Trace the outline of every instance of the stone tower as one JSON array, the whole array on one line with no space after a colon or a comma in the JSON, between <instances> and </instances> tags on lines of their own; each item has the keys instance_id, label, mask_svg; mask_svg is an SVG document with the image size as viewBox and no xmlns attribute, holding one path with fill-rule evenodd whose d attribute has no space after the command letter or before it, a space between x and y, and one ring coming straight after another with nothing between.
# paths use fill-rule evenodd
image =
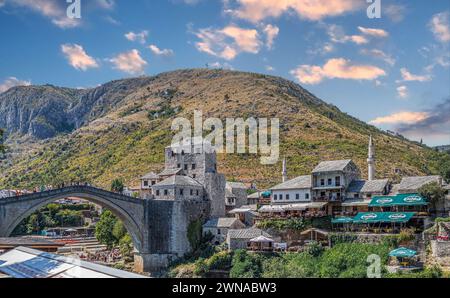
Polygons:
<instances>
[{"instance_id":1,"label":"stone tower","mask_svg":"<svg viewBox=\"0 0 450 298\"><path fill-rule=\"evenodd\" d=\"M288 180L287 175L287 165L286 158L283 159L282 170L282 181L283 183L287 181Z\"/></svg>"},{"instance_id":2,"label":"stone tower","mask_svg":"<svg viewBox=\"0 0 450 298\"><path fill-rule=\"evenodd\" d=\"M375 150L372 137L371 135L369 139L368 157L367 161L368 165L368 180L371 181L375 179Z\"/></svg>"},{"instance_id":3,"label":"stone tower","mask_svg":"<svg viewBox=\"0 0 450 298\"><path fill-rule=\"evenodd\" d=\"M210 217L225 217L225 190L226 180L224 175L217 172L217 167L216 152L206 144L205 146L202 139L193 138L192 143L187 143L180 146L179 144L173 144L165 149L165 169L181 169L181 174L193 178L204 186L206 198L210 201L211 206Z\"/></svg>"}]
</instances>

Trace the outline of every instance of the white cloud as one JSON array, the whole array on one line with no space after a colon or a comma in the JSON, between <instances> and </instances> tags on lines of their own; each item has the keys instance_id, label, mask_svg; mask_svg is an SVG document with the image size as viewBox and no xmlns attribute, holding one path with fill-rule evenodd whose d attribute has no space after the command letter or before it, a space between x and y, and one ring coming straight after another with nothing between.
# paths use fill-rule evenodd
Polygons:
<instances>
[{"instance_id":1,"label":"white cloud","mask_svg":"<svg viewBox=\"0 0 450 298\"><path fill-rule=\"evenodd\" d=\"M264 28L263 32L265 33L266 37L266 46L268 49L272 49L275 38L278 36L279 32L279 28L276 26L269 24Z\"/></svg>"},{"instance_id":2,"label":"white cloud","mask_svg":"<svg viewBox=\"0 0 450 298\"><path fill-rule=\"evenodd\" d=\"M83 47L77 44L61 44L61 49L68 61L70 65L76 69L85 71L90 68L95 68L99 67L99 66L95 59L87 54L83 48Z\"/></svg>"},{"instance_id":3,"label":"white cloud","mask_svg":"<svg viewBox=\"0 0 450 298\"><path fill-rule=\"evenodd\" d=\"M124 35L126 39L127 39L130 41L136 41L142 43L140 44L145 44L148 36L148 31L146 30L144 30L138 33L133 32L129 32Z\"/></svg>"},{"instance_id":4,"label":"white cloud","mask_svg":"<svg viewBox=\"0 0 450 298\"><path fill-rule=\"evenodd\" d=\"M408 90L406 86L402 85L402 86L397 87L397 91L398 97L403 99L408 97Z\"/></svg>"},{"instance_id":5,"label":"white cloud","mask_svg":"<svg viewBox=\"0 0 450 298\"><path fill-rule=\"evenodd\" d=\"M367 28L359 26L358 27L358 28L363 34L368 35L373 37L382 38L389 36L389 33L386 31L382 29L371 28Z\"/></svg>"},{"instance_id":6,"label":"white cloud","mask_svg":"<svg viewBox=\"0 0 450 298\"><path fill-rule=\"evenodd\" d=\"M230 25L222 29L217 29L207 28L201 29L193 33L201 40L195 43L195 45L198 50L226 60L233 60L239 53L243 52L255 54L259 52L261 44L257 30L253 29L246 29L238 27L234 25Z\"/></svg>"},{"instance_id":7,"label":"white cloud","mask_svg":"<svg viewBox=\"0 0 450 298\"><path fill-rule=\"evenodd\" d=\"M382 14L383 14L387 15L390 20L394 22L399 22L403 20L405 16L406 11L406 7L402 5L392 4L388 5L382 5Z\"/></svg>"},{"instance_id":8,"label":"white cloud","mask_svg":"<svg viewBox=\"0 0 450 298\"><path fill-rule=\"evenodd\" d=\"M429 117L429 113L425 112L414 112L404 111L402 112L394 113L390 115L381 117L378 117L368 123L376 125L387 124L411 124L423 121Z\"/></svg>"},{"instance_id":9,"label":"white cloud","mask_svg":"<svg viewBox=\"0 0 450 298\"><path fill-rule=\"evenodd\" d=\"M405 68L401 68L400 70L402 77L402 81L412 81L424 82L429 81L432 79L431 75L415 75L411 73ZM400 82L402 82L401 81L397 81Z\"/></svg>"},{"instance_id":10,"label":"white cloud","mask_svg":"<svg viewBox=\"0 0 450 298\"><path fill-rule=\"evenodd\" d=\"M307 84L317 84L327 78L330 79L341 79L364 80L373 80L381 76L385 76L386 74L384 70L372 65L360 65L354 64L350 61L343 58L335 58L327 61L324 66L306 65L301 65L290 72L299 82Z\"/></svg>"},{"instance_id":11,"label":"white cloud","mask_svg":"<svg viewBox=\"0 0 450 298\"><path fill-rule=\"evenodd\" d=\"M72 18L67 17L66 10L65 1L51 0L6 0L5 3L10 3L15 6L26 8L38 13L51 20L53 24L61 28L71 28L76 27L81 25L80 19Z\"/></svg>"},{"instance_id":12,"label":"white cloud","mask_svg":"<svg viewBox=\"0 0 450 298\"><path fill-rule=\"evenodd\" d=\"M109 61L113 63L115 69L117 69L130 74L142 74L147 63L140 55L139 51L135 49L128 52L122 53L111 59Z\"/></svg>"},{"instance_id":13,"label":"white cloud","mask_svg":"<svg viewBox=\"0 0 450 298\"><path fill-rule=\"evenodd\" d=\"M358 9L363 7L363 1L355 0L280 0L236 0L238 6L234 10L233 8L227 9L231 14L239 18L245 19L255 23L257 23L267 18L275 18L290 12L296 13L300 18L317 21L327 17L343 15L344 14Z\"/></svg>"},{"instance_id":14,"label":"white cloud","mask_svg":"<svg viewBox=\"0 0 450 298\"><path fill-rule=\"evenodd\" d=\"M159 56L163 56L167 57L175 55L174 54L173 50L169 49L161 49L157 47L158 46L152 44L152 45L149 46L149 48L152 52L154 54Z\"/></svg>"},{"instance_id":15,"label":"white cloud","mask_svg":"<svg viewBox=\"0 0 450 298\"><path fill-rule=\"evenodd\" d=\"M115 5L115 0L96 0L97 5L101 8L103 9L110 10L114 9Z\"/></svg>"},{"instance_id":16,"label":"white cloud","mask_svg":"<svg viewBox=\"0 0 450 298\"><path fill-rule=\"evenodd\" d=\"M206 67L211 68L223 69L232 70L234 69L231 64L227 63L228 62L223 63L219 62L215 62L211 63L207 63Z\"/></svg>"},{"instance_id":17,"label":"white cloud","mask_svg":"<svg viewBox=\"0 0 450 298\"><path fill-rule=\"evenodd\" d=\"M27 86L31 85L31 81L20 80L15 77L8 77L4 82L0 84L0 93L2 93L8 90L13 87L20 86Z\"/></svg>"},{"instance_id":18,"label":"white cloud","mask_svg":"<svg viewBox=\"0 0 450 298\"><path fill-rule=\"evenodd\" d=\"M359 45L368 43L369 41L367 38L362 35L346 35L342 27L341 26L332 24L328 26L327 32L329 36L331 41L337 43L343 43L352 42Z\"/></svg>"},{"instance_id":19,"label":"white cloud","mask_svg":"<svg viewBox=\"0 0 450 298\"><path fill-rule=\"evenodd\" d=\"M265 67L266 70L271 72L276 70L275 69L273 66L267 65Z\"/></svg>"},{"instance_id":20,"label":"white cloud","mask_svg":"<svg viewBox=\"0 0 450 298\"><path fill-rule=\"evenodd\" d=\"M362 49L360 52L361 54L374 57L382 60L391 66L394 66L396 62L396 61L392 56L387 54L381 50L377 49L372 49L370 50L366 49Z\"/></svg>"},{"instance_id":21,"label":"white cloud","mask_svg":"<svg viewBox=\"0 0 450 298\"><path fill-rule=\"evenodd\" d=\"M429 26L434 35L437 40L441 42L446 43L450 41L450 27L449 20L450 12L440 12L442 13L434 14L429 24Z\"/></svg>"}]
</instances>

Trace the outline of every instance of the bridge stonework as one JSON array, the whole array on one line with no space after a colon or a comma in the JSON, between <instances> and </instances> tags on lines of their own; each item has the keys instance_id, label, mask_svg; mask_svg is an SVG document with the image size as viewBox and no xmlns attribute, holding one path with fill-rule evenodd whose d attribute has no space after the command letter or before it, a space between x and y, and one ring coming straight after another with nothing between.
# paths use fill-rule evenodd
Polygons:
<instances>
[{"instance_id":1,"label":"bridge stonework","mask_svg":"<svg viewBox=\"0 0 450 298\"><path fill-rule=\"evenodd\" d=\"M97 204L109 210L122 220L133 240L135 248L135 271L140 272L158 272L162 269L167 267L171 261L183 256L192 249L188 239L188 229L190 224L197 220L205 220L210 216L210 200L165 200L143 199L134 198L88 186L71 186L65 188L30 194L22 196L0 199L0 237L9 237L18 224L34 212L50 203L62 198L73 197L82 198Z\"/></svg>"}]
</instances>

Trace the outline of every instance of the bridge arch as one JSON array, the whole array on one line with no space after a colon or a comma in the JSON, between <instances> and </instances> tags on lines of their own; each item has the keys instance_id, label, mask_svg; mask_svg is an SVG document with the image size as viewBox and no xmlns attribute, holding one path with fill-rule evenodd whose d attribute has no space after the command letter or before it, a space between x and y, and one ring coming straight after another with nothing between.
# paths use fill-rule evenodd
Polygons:
<instances>
[{"instance_id":1,"label":"bridge arch","mask_svg":"<svg viewBox=\"0 0 450 298\"><path fill-rule=\"evenodd\" d=\"M142 229L144 218L144 201L139 199L133 198L87 186L72 186L64 188L10 198L0 200L0 237L9 237L16 227L26 218L39 209L57 200L69 197L77 197L99 205L109 210L121 220L132 238L135 249L138 253L144 249L144 237Z\"/></svg>"}]
</instances>

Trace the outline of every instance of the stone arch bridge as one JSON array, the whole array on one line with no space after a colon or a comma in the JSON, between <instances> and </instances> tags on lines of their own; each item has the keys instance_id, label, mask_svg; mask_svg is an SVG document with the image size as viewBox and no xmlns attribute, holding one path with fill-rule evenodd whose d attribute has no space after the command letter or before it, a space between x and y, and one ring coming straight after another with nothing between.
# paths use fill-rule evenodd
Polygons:
<instances>
[{"instance_id":1,"label":"stone arch bridge","mask_svg":"<svg viewBox=\"0 0 450 298\"><path fill-rule=\"evenodd\" d=\"M168 265L170 261L182 256L191 250L187 234L188 227L193 221L208 218L210 210L210 204L208 200L182 200L178 201L170 200L139 199L89 186L72 186L36 193L0 199L0 237L9 237L17 225L24 219L42 207L57 200L72 197L81 198L97 204L109 210L122 220L133 240L135 248L135 269L139 272L157 272Z\"/></svg>"}]
</instances>

